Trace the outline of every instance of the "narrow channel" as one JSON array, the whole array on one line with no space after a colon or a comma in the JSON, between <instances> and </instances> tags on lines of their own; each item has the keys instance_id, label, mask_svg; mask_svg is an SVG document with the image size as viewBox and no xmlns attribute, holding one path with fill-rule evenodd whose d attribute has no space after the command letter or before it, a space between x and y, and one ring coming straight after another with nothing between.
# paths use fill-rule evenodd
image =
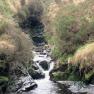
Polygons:
<instances>
[{"instance_id":1,"label":"narrow channel","mask_svg":"<svg viewBox=\"0 0 94 94\"><path fill-rule=\"evenodd\" d=\"M45 78L44 79L36 80L34 81L38 84L38 88L34 89L36 90L31 91L31 93L29 94L59 94L57 93L58 91L57 92L58 88L57 84L52 82L53 81L48 80L50 79L49 74L50 71L53 67L54 63L53 61L50 65L50 69L48 71L44 71L43 69L43 73L45 73Z\"/></svg>"},{"instance_id":2,"label":"narrow channel","mask_svg":"<svg viewBox=\"0 0 94 94\"><path fill-rule=\"evenodd\" d=\"M36 80L33 80L37 83L38 87L36 89L29 91L31 92L23 93L24 94L62 94L60 93L59 92L60 88L58 87L57 83L54 83L54 82L50 80L50 78L49 74L51 70L52 70L54 66L54 62L52 62L51 61L49 70L46 70L46 71L38 64L40 63L36 63L42 72L45 74L45 78ZM37 57L36 59L38 59ZM36 55L35 54L35 56L36 56ZM43 57L43 59L44 59L44 58Z\"/></svg>"}]
</instances>

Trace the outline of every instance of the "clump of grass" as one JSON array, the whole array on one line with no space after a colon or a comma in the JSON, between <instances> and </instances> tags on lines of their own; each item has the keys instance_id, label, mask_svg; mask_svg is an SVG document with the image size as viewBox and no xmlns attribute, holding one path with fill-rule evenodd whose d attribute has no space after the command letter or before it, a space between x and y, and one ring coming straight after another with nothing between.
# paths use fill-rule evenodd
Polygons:
<instances>
[{"instance_id":1,"label":"clump of grass","mask_svg":"<svg viewBox=\"0 0 94 94\"><path fill-rule=\"evenodd\" d=\"M86 44L86 45L77 50L73 58L73 62L76 64L80 63L81 67L90 66L94 65L94 43L89 43L91 44Z\"/></svg>"},{"instance_id":2,"label":"clump of grass","mask_svg":"<svg viewBox=\"0 0 94 94\"><path fill-rule=\"evenodd\" d=\"M71 63L75 66L79 65L78 70L78 74L79 72L81 77L80 80L85 82L87 84L92 83L94 76L94 42L92 43L90 43L85 45L76 51L76 52L71 60ZM76 75L75 73L74 75Z\"/></svg>"}]
</instances>

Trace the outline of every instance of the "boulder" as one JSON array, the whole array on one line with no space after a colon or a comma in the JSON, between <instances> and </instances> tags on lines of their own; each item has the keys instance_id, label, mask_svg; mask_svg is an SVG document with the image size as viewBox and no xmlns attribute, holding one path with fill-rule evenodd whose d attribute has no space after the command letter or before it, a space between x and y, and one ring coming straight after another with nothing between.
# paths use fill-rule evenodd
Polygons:
<instances>
[{"instance_id":1,"label":"boulder","mask_svg":"<svg viewBox=\"0 0 94 94\"><path fill-rule=\"evenodd\" d=\"M34 63L30 69L28 71L32 78L35 79L40 79L45 77L45 74L41 71L37 65L37 64Z\"/></svg>"},{"instance_id":2,"label":"boulder","mask_svg":"<svg viewBox=\"0 0 94 94\"><path fill-rule=\"evenodd\" d=\"M50 64L46 61L43 61L38 64L45 70L48 70L50 68Z\"/></svg>"},{"instance_id":3,"label":"boulder","mask_svg":"<svg viewBox=\"0 0 94 94\"><path fill-rule=\"evenodd\" d=\"M14 67L12 63L12 66L9 72L10 78L10 82L9 80L8 86L6 92L6 94L21 94L23 92L29 91L37 87L37 85L34 81L32 77L29 75L28 70L22 65L24 64L20 64L16 62L15 64L14 62L15 66Z\"/></svg>"},{"instance_id":4,"label":"boulder","mask_svg":"<svg viewBox=\"0 0 94 94\"><path fill-rule=\"evenodd\" d=\"M37 87L37 85L33 80L31 77L32 76L27 75L29 76L23 77L21 77L18 82L19 84L22 83L22 85L20 89L17 91L21 91L26 92L31 90Z\"/></svg>"},{"instance_id":5,"label":"boulder","mask_svg":"<svg viewBox=\"0 0 94 94\"><path fill-rule=\"evenodd\" d=\"M33 70L35 71L31 74L33 79L40 79L45 77L45 75L42 71L38 69L39 70Z\"/></svg>"},{"instance_id":6,"label":"boulder","mask_svg":"<svg viewBox=\"0 0 94 94\"><path fill-rule=\"evenodd\" d=\"M31 90L37 87L37 84L35 83L30 75L26 75L28 76L22 76L18 79L16 79L12 81L11 82L8 87L7 92L9 94L22 94L22 92L26 92Z\"/></svg>"},{"instance_id":7,"label":"boulder","mask_svg":"<svg viewBox=\"0 0 94 94\"><path fill-rule=\"evenodd\" d=\"M33 62L32 67L34 70L38 70L39 68L35 62L34 64Z\"/></svg>"}]
</instances>

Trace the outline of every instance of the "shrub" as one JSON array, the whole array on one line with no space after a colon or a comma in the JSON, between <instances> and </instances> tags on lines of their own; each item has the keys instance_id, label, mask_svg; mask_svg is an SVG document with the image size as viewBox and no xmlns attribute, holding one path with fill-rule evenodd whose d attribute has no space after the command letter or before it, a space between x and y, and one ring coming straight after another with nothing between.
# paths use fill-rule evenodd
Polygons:
<instances>
[{"instance_id":1,"label":"shrub","mask_svg":"<svg viewBox=\"0 0 94 94\"><path fill-rule=\"evenodd\" d=\"M67 58L75 53L76 50L81 46L89 42L94 41L94 30L93 32L94 25L93 27L94 22L93 18L89 18L93 20L91 21L87 20L86 16L85 11L88 11L87 7L85 10L84 6L85 8L84 4L78 5L80 6L75 6L75 5L71 3L67 5L63 5L63 6L59 12L57 17L54 23L55 27L56 25L56 30L54 32L56 36L54 39L53 35L51 39L55 42L53 42L54 46L53 55L54 53L55 57L59 58L64 57L64 59L61 59L67 61ZM89 4L87 4L89 8L90 8ZM94 15L92 14L87 14L90 15Z\"/></svg>"},{"instance_id":2,"label":"shrub","mask_svg":"<svg viewBox=\"0 0 94 94\"><path fill-rule=\"evenodd\" d=\"M24 33L19 31L21 30L17 29L12 25L8 23L7 25L1 27L3 28L0 28L0 32L2 32L2 34L0 36L0 54L5 54L7 57L7 61L5 62L15 61L15 60L22 63L22 62L24 63L29 62L32 58L32 42L28 35L27 35Z\"/></svg>"}]
</instances>

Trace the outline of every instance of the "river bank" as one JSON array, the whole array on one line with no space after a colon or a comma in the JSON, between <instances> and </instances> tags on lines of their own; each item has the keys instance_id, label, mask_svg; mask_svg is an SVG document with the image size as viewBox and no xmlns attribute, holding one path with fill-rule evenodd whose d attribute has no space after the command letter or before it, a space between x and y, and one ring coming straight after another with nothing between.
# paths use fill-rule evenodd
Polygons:
<instances>
[{"instance_id":1,"label":"river bank","mask_svg":"<svg viewBox=\"0 0 94 94\"><path fill-rule=\"evenodd\" d=\"M50 78L50 73L53 69L55 64L55 62L50 62L50 66L49 70L44 70L39 63L41 62L39 61L40 62L36 62L41 71L45 74L45 78L34 80L38 86L38 87L33 90L30 91L26 93L23 92L23 94L41 94L39 93L45 94L94 94L89 92L90 93L87 93L86 89L87 90L88 90L87 87L81 91L79 91L83 88L79 82L69 81L51 81ZM41 54L37 54L36 53L35 58L39 60L39 59L40 58L36 58L36 54L38 56ZM42 57L40 60L45 60L45 57ZM93 92L91 87L90 90L91 91Z\"/></svg>"},{"instance_id":2,"label":"river bank","mask_svg":"<svg viewBox=\"0 0 94 94\"><path fill-rule=\"evenodd\" d=\"M55 67L50 73L50 79L56 83L60 86L61 90L65 90L67 92L63 94L94 94L94 84L92 83L87 83L90 81L86 80L88 81L82 81L80 80L75 79L71 78L73 79L68 79L69 75L70 76L72 77L73 75L79 78L78 75L79 74L80 74L79 77L81 74L79 72L78 70L80 70L78 68L74 66L75 67L71 67L71 65L69 64L64 64L62 65L57 68ZM70 74L73 72L74 72L74 74ZM71 68L71 72L70 70ZM67 93L68 92L70 93Z\"/></svg>"}]
</instances>

